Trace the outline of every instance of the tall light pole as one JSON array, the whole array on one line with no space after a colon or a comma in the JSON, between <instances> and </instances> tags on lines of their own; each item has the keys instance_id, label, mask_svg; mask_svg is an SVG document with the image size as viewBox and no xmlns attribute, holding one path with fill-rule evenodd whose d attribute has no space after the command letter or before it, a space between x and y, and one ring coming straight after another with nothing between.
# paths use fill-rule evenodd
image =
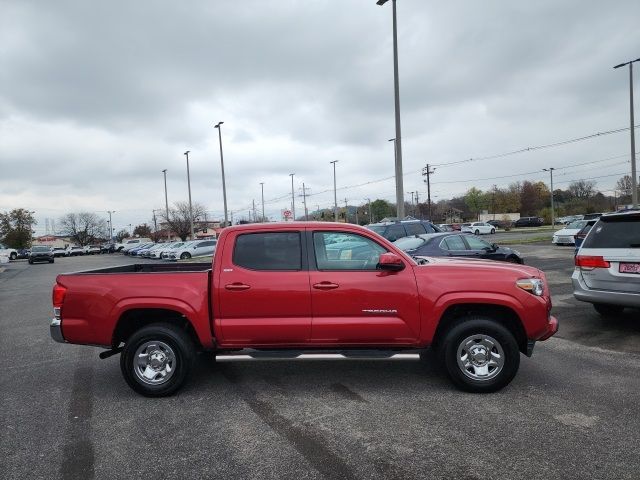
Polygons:
<instances>
[{"instance_id":1,"label":"tall light pole","mask_svg":"<svg viewBox=\"0 0 640 480\"><path fill-rule=\"evenodd\" d=\"M265 218L264 201L264 182L260 182L261 188L261 192L262 210L262 222L265 222Z\"/></svg>"},{"instance_id":2,"label":"tall light pole","mask_svg":"<svg viewBox=\"0 0 640 480\"><path fill-rule=\"evenodd\" d=\"M335 160L328 163L334 164L333 165L333 169L334 189L334 221L338 223L338 210L337 199L336 178L336 164L339 160Z\"/></svg>"},{"instance_id":3,"label":"tall light pole","mask_svg":"<svg viewBox=\"0 0 640 480\"><path fill-rule=\"evenodd\" d=\"M394 75L395 120L396 139L395 144L395 151L396 155L395 160L396 199L397 205L397 217L400 219L404 218L404 198L403 181L402 158L401 135L400 109L399 92L398 56L397 33L397 25L396 0L392 0L393 30ZM388 0L378 0L375 4L383 6Z\"/></svg>"},{"instance_id":4,"label":"tall light pole","mask_svg":"<svg viewBox=\"0 0 640 480\"><path fill-rule=\"evenodd\" d=\"M112 214L117 212L113 211L107 211L107 212L109 215L110 234L110 241L113 240L113 231Z\"/></svg>"},{"instance_id":5,"label":"tall light pole","mask_svg":"<svg viewBox=\"0 0 640 480\"><path fill-rule=\"evenodd\" d=\"M162 170L164 176L165 198L165 211L166 217L167 231L167 235L168 241L171 241L171 230L169 224L169 215L168 204L167 185L167 181L166 177L167 169L163 169L165 170Z\"/></svg>"},{"instance_id":6,"label":"tall light pole","mask_svg":"<svg viewBox=\"0 0 640 480\"><path fill-rule=\"evenodd\" d=\"M225 226L229 225L228 224L227 204L226 189L225 176L223 156L223 152L221 136L221 125L225 122L221 121L213 127L218 129L219 137L220 156L221 164L222 183L223 189L224 216Z\"/></svg>"},{"instance_id":7,"label":"tall light pole","mask_svg":"<svg viewBox=\"0 0 640 480\"><path fill-rule=\"evenodd\" d=\"M295 212L295 204L294 183L294 173L290 173L292 174L289 174L291 178L291 199L292 211L293 219L295 222L296 217Z\"/></svg>"},{"instance_id":8,"label":"tall light pole","mask_svg":"<svg viewBox=\"0 0 640 480\"><path fill-rule=\"evenodd\" d=\"M632 203L634 208L638 207L638 191L636 167L635 142L634 110L633 91L633 63L640 61L640 58L617 65L612 68L616 69L628 65L629 69L630 107L630 123L631 145L631 169L632 191Z\"/></svg>"},{"instance_id":9,"label":"tall light pole","mask_svg":"<svg viewBox=\"0 0 640 480\"><path fill-rule=\"evenodd\" d=\"M190 185L189 159L188 155L190 151L186 151L184 154L186 157L187 172L188 182L189 207L190 226L191 240L194 240L194 226L192 208L191 190Z\"/></svg>"},{"instance_id":10,"label":"tall light pole","mask_svg":"<svg viewBox=\"0 0 640 480\"><path fill-rule=\"evenodd\" d=\"M551 199L551 221L552 229L555 225L554 202L554 193L553 182L553 171L555 170L554 166L549 168L544 168L543 171L547 171L550 173L550 177Z\"/></svg>"}]
</instances>

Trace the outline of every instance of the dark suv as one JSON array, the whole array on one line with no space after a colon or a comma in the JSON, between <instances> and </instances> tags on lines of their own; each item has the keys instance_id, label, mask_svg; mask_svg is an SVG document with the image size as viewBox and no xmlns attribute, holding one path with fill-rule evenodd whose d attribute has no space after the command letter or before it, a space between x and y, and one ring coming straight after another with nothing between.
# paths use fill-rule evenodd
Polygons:
<instances>
[{"instance_id":1,"label":"dark suv","mask_svg":"<svg viewBox=\"0 0 640 480\"><path fill-rule=\"evenodd\" d=\"M32 246L28 259L28 263L33 264L37 262L43 262L54 263L54 254L52 248L48 246Z\"/></svg>"},{"instance_id":2,"label":"dark suv","mask_svg":"<svg viewBox=\"0 0 640 480\"><path fill-rule=\"evenodd\" d=\"M522 217L514 222L514 227L538 227L543 225L543 220L538 217Z\"/></svg>"},{"instance_id":3,"label":"dark suv","mask_svg":"<svg viewBox=\"0 0 640 480\"><path fill-rule=\"evenodd\" d=\"M442 231L436 226L429 221L415 220L408 220L404 221L401 221L378 223L366 225L365 227L377 233L392 242L400 238L415 235L421 235L427 233L437 233Z\"/></svg>"}]
</instances>

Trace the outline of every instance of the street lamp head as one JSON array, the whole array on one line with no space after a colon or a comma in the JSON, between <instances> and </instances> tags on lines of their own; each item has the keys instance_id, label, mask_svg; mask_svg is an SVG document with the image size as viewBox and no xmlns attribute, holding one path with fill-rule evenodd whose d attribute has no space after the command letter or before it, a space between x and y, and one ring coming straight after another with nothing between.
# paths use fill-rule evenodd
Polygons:
<instances>
[{"instance_id":1,"label":"street lamp head","mask_svg":"<svg viewBox=\"0 0 640 480\"><path fill-rule=\"evenodd\" d=\"M631 62L624 62L626 63L622 63L617 65L613 67L615 69L625 66L629 63Z\"/></svg>"},{"instance_id":2,"label":"street lamp head","mask_svg":"<svg viewBox=\"0 0 640 480\"><path fill-rule=\"evenodd\" d=\"M378 0L376 3L376 4L381 6L385 4L388 0Z\"/></svg>"},{"instance_id":3,"label":"street lamp head","mask_svg":"<svg viewBox=\"0 0 640 480\"><path fill-rule=\"evenodd\" d=\"M214 127L215 128L220 128L220 124L221 125L225 122L221 121L217 123Z\"/></svg>"},{"instance_id":4,"label":"street lamp head","mask_svg":"<svg viewBox=\"0 0 640 480\"><path fill-rule=\"evenodd\" d=\"M188 155L190 152L191 151L186 151L185 153L184 151L184 155L188 157Z\"/></svg>"},{"instance_id":5,"label":"street lamp head","mask_svg":"<svg viewBox=\"0 0 640 480\"><path fill-rule=\"evenodd\" d=\"M165 173L167 172L167 169L163 169L162 172Z\"/></svg>"},{"instance_id":6,"label":"street lamp head","mask_svg":"<svg viewBox=\"0 0 640 480\"><path fill-rule=\"evenodd\" d=\"M388 140L389 142L397 140L394 138L392 138Z\"/></svg>"}]
</instances>

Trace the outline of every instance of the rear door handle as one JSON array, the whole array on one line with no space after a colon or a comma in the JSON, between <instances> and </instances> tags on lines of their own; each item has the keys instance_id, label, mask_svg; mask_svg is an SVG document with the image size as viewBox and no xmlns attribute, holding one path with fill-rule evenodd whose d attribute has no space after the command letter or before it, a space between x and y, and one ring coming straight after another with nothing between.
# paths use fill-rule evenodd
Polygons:
<instances>
[{"instance_id":1,"label":"rear door handle","mask_svg":"<svg viewBox=\"0 0 640 480\"><path fill-rule=\"evenodd\" d=\"M324 281L319 283L313 284L313 288L324 290L329 290L338 288L340 286L337 284L326 281Z\"/></svg>"},{"instance_id":2,"label":"rear door handle","mask_svg":"<svg viewBox=\"0 0 640 480\"><path fill-rule=\"evenodd\" d=\"M242 283L237 282L235 283L224 285L227 290L237 291L246 290L250 288L250 286Z\"/></svg>"}]
</instances>

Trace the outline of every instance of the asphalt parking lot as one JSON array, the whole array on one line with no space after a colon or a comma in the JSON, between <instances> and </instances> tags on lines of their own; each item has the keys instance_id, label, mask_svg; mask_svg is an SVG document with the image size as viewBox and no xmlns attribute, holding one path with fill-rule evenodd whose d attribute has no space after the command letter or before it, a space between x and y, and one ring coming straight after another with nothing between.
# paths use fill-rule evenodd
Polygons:
<instances>
[{"instance_id":1,"label":"asphalt parking lot","mask_svg":"<svg viewBox=\"0 0 640 480\"><path fill-rule=\"evenodd\" d=\"M1 404L0 469L3 479L44 478L66 479L160 477L164 478L315 479L371 478L462 479L636 479L640 477L640 415L640 315L632 310L615 319L602 319L589 305L576 302L571 295L572 248L536 244L513 247L524 254L526 263L546 271L560 328L556 337L537 345L532 359L523 357L519 374L506 389L491 395L459 393L435 367L408 356L386 360L223 360L216 363L203 354L188 385L175 396L162 399L146 399L129 390L120 374L118 356L100 361L97 348L55 344L49 337L50 293L55 274L130 262L130 258L114 255L56 259L56 264L27 265L26 261L12 262L0 276L0 400Z\"/></svg>"}]
</instances>

